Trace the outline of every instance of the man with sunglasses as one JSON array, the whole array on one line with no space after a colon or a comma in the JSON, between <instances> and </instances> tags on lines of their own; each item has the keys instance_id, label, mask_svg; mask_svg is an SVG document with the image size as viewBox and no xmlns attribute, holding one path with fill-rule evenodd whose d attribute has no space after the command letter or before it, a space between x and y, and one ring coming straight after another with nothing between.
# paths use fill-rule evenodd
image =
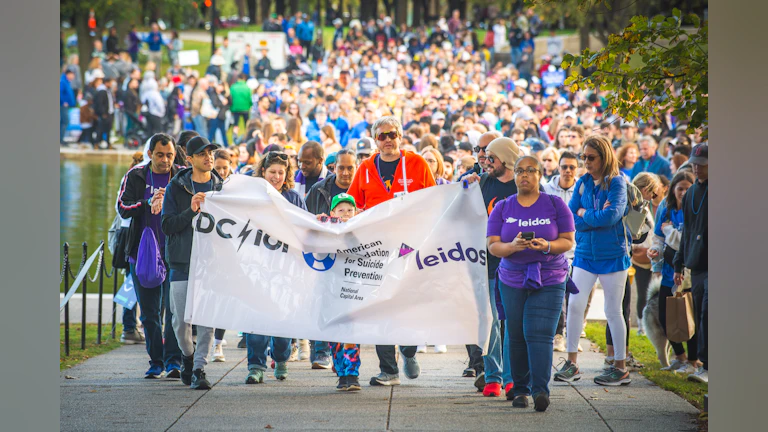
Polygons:
<instances>
[{"instance_id":1,"label":"man with sunglasses","mask_svg":"<svg viewBox=\"0 0 768 432\"><path fill-rule=\"evenodd\" d=\"M569 202L574 191L579 163L578 156L566 150L561 156L559 162L559 175L555 175L548 183L544 185L544 190L546 194L557 196L564 200L565 203ZM564 332L565 328L567 307L566 303L568 296L565 296L554 339L554 351L561 352L566 352ZM569 262L572 262L576 245L575 241L572 249L564 253Z\"/></svg>"},{"instance_id":2,"label":"man with sunglasses","mask_svg":"<svg viewBox=\"0 0 768 432\"><path fill-rule=\"evenodd\" d=\"M490 143L497 138L503 137L499 131L490 131L481 135L478 139L477 144L473 149L473 150L476 155L477 162L471 170L469 170L459 178L459 181L473 174L481 175L484 172L487 161L487 156L486 149Z\"/></svg>"},{"instance_id":3,"label":"man with sunglasses","mask_svg":"<svg viewBox=\"0 0 768 432\"><path fill-rule=\"evenodd\" d=\"M403 131L401 123L397 118L389 116L378 119L371 128L371 133L376 138L379 152L363 161L356 173L347 193L354 198L358 209L366 210L388 200L408 192L412 192L436 185L432 171L422 156L416 153L401 150ZM371 386L391 386L400 384L399 373L394 345L377 345L376 349L380 364L380 374L371 378L370 382ZM416 357L417 346L400 346L405 361L404 372L409 379L416 379L421 371Z\"/></svg>"}]
</instances>

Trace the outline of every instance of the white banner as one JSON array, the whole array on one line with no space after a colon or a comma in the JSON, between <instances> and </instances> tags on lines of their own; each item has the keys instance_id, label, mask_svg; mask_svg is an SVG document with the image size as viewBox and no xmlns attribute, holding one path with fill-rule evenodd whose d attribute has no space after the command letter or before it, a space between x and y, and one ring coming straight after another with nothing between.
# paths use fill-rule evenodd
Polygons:
<instances>
[{"instance_id":1,"label":"white banner","mask_svg":"<svg viewBox=\"0 0 768 432\"><path fill-rule=\"evenodd\" d=\"M321 223L311 214L291 204L264 179L235 175L228 179L221 192L208 193L200 215L193 220L194 234L185 321L193 324L265 335L335 342L390 345L451 344L475 344L486 348L492 319L489 297L485 236L487 216L477 182L466 189L460 184L433 187L390 200L339 224Z\"/></svg>"},{"instance_id":2,"label":"white banner","mask_svg":"<svg viewBox=\"0 0 768 432\"><path fill-rule=\"evenodd\" d=\"M235 50L238 59L242 57L245 51L245 45L250 43L253 57L256 59L251 59L251 67L254 67L257 61L262 57L261 53L261 49L268 49L267 55L270 61L271 69L280 70L287 68L287 37L285 33L281 32L256 32L228 31L229 44Z\"/></svg>"}]
</instances>

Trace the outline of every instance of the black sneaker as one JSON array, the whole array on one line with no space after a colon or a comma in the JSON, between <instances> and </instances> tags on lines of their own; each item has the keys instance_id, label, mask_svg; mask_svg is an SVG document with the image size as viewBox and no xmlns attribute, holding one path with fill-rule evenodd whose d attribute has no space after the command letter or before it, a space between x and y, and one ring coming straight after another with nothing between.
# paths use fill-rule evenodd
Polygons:
<instances>
[{"instance_id":1,"label":"black sneaker","mask_svg":"<svg viewBox=\"0 0 768 432\"><path fill-rule=\"evenodd\" d=\"M554 381L569 382L573 382L579 380L581 377L581 373L577 365L569 360L566 360L564 365L559 371L554 374Z\"/></svg>"},{"instance_id":2,"label":"black sneaker","mask_svg":"<svg viewBox=\"0 0 768 432\"><path fill-rule=\"evenodd\" d=\"M338 384L336 388L337 390L342 391L346 391L348 388L348 377L346 376L340 376L338 380Z\"/></svg>"},{"instance_id":3,"label":"black sneaker","mask_svg":"<svg viewBox=\"0 0 768 432\"><path fill-rule=\"evenodd\" d=\"M546 411L550 403L549 396L545 393L538 393L533 396L534 402L534 407L536 411L541 412Z\"/></svg>"},{"instance_id":4,"label":"black sneaker","mask_svg":"<svg viewBox=\"0 0 768 432\"><path fill-rule=\"evenodd\" d=\"M205 372L201 369L197 369L193 371L192 377L192 381L190 387L191 389L202 390L208 390L212 387L210 383L206 378Z\"/></svg>"},{"instance_id":5,"label":"black sneaker","mask_svg":"<svg viewBox=\"0 0 768 432\"><path fill-rule=\"evenodd\" d=\"M525 408L529 407L528 395L519 395L514 397L512 404L513 407L518 408Z\"/></svg>"},{"instance_id":6,"label":"black sneaker","mask_svg":"<svg viewBox=\"0 0 768 432\"><path fill-rule=\"evenodd\" d=\"M180 377L180 370L179 366L174 364L170 364L166 369L166 378L173 379L179 379Z\"/></svg>"},{"instance_id":7,"label":"black sneaker","mask_svg":"<svg viewBox=\"0 0 768 432\"><path fill-rule=\"evenodd\" d=\"M473 368L469 367L465 369L462 374L462 377L476 377L476 372Z\"/></svg>"},{"instance_id":8,"label":"black sneaker","mask_svg":"<svg viewBox=\"0 0 768 432\"><path fill-rule=\"evenodd\" d=\"M361 387L359 381L358 376L347 376L347 391L360 391Z\"/></svg>"},{"instance_id":9,"label":"black sneaker","mask_svg":"<svg viewBox=\"0 0 768 432\"><path fill-rule=\"evenodd\" d=\"M484 389L486 384L484 371L475 379L474 384L475 388L476 387L478 392L482 392Z\"/></svg>"},{"instance_id":10,"label":"black sneaker","mask_svg":"<svg viewBox=\"0 0 768 432\"><path fill-rule=\"evenodd\" d=\"M239 342L238 341L237 348L243 349L247 348L246 341L246 337L244 334Z\"/></svg>"},{"instance_id":11,"label":"black sneaker","mask_svg":"<svg viewBox=\"0 0 768 432\"><path fill-rule=\"evenodd\" d=\"M193 357L191 356L187 357L182 355L182 365L180 373L180 377L183 384L188 386L192 384L191 383L193 372Z\"/></svg>"}]
</instances>

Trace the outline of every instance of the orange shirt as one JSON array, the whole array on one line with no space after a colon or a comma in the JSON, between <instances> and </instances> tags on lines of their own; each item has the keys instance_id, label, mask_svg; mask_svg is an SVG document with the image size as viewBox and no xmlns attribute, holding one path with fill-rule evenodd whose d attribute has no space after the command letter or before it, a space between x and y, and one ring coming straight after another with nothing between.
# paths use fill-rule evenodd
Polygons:
<instances>
[{"instance_id":1,"label":"orange shirt","mask_svg":"<svg viewBox=\"0 0 768 432\"><path fill-rule=\"evenodd\" d=\"M418 154L408 151L401 151L401 157L394 175L392 188L388 191L385 186L377 169L375 162L378 152L362 162L357 171L347 193L354 197L358 210L366 210L394 197L396 193L404 192L406 183L408 192L411 192L436 185L434 177L425 160ZM403 163L405 163L405 174L403 170Z\"/></svg>"}]
</instances>

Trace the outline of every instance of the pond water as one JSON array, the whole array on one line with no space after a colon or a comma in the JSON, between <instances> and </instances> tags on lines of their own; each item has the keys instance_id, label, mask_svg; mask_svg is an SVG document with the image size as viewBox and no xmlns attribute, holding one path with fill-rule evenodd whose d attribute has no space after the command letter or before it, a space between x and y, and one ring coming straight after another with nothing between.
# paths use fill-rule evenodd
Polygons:
<instances>
[{"instance_id":1,"label":"pond water","mask_svg":"<svg viewBox=\"0 0 768 432\"><path fill-rule=\"evenodd\" d=\"M90 255L101 241L107 242L107 234L116 214L115 205L121 179L130 167L131 158L127 156L120 157L99 157L61 158L60 166L60 258L63 258L63 243L68 242L70 246L70 260L75 272L80 264L83 242L87 242ZM96 284L89 284L89 292L98 287ZM107 251L106 262L111 263L111 254Z\"/></svg>"}]
</instances>

